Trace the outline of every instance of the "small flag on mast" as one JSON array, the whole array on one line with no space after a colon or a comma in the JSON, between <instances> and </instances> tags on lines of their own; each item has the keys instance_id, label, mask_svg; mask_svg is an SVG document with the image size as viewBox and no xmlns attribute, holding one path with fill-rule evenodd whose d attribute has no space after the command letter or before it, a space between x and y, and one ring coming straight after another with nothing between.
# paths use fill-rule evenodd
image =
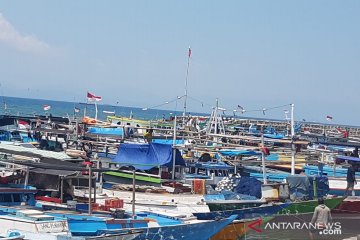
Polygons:
<instances>
[{"instance_id":1,"label":"small flag on mast","mask_svg":"<svg viewBox=\"0 0 360 240\"><path fill-rule=\"evenodd\" d=\"M89 92L87 92L87 97L88 101L101 101L102 99L102 97L100 96L96 96L92 94Z\"/></svg>"},{"instance_id":2,"label":"small flag on mast","mask_svg":"<svg viewBox=\"0 0 360 240\"><path fill-rule=\"evenodd\" d=\"M188 52L188 56L190 59L192 52L192 51L190 47L189 47Z\"/></svg>"},{"instance_id":3,"label":"small flag on mast","mask_svg":"<svg viewBox=\"0 0 360 240\"><path fill-rule=\"evenodd\" d=\"M327 117L326 115L326 120L329 121L333 120L333 117L328 115Z\"/></svg>"},{"instance_id":4,"label":"small flag on mast","mask_svg":"<svg viewBox=\"0 0 360 240\"><path fill-rule=\"evenodd\" d=\"M43 108L44 111L49 111L51 108L51 106L49 105L44 105Z\"/></svg>"}]
</instances>

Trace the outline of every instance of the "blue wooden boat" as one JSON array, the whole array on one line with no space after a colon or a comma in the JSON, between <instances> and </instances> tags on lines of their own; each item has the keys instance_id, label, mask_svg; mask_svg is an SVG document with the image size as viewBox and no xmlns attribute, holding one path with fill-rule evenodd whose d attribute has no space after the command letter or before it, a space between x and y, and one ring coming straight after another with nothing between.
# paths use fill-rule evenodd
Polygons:
<instances>
[{"instance_id":1,"label":"blue wooden boat","mask_svg":"<svg viewBox=\"0 0 360 240\"><path fill-rule=\"evenodd\" d=\"M280 133L276 131L276 129L271 126L267 126L264 130L264 136L265 138L278 139L283 139L285 137L285 133ZM254 125L250 125L248 133L255 136L261 136L261 131L257 129L258 128Z\"/></svg>"},{"instance_id":2,"label":"blue wooden boat","mask_svg":"<svg viewBox=\"0 0 360 240\"><path fill-rule=\"evenodd\" d=\"M161 227L150 227L144 230L144 232L136 239L144 239L142 240L151 239L157 240L178 239L182 239L203 240L208 239L217 233L224 228L234 220L238 217L235 214L227 218L219 220L206 221L184 222L180 224L172 225L168 223L161 223Z\"/></svg>"},{"instance_id":3,"label":"blue wooden boat","mask_svg":"<svg viewBox=\"0 0 360 240\"><path fill-rule=\"evenodd\" d=\"M192 213L200 220L207 220L211 219L224 218L228 217L232 215L237 215L237 219L239 220L246 219L250 219L262 217L267 216L271 216L279 212L283 209L290 205L292 203L281 203L279 204L268 205L264 205L257 207L246 208L240 209L231 210L219 211L215 211L203 213Z\"/></svg>"},{"instance_id":4,"label":"blue wooden boat","mask_svg":"<svg viewBox=\"0 0 360 240\"><path fill-rule=\"evenodd\" d=\"M58 214L49 212L48 214L66 218L68 221L70 231L73 236L99 236L105 232L118 233L126 230L139 231L143 232L135 239L163 239L208 239L234 220L238 216L234 215L224 219L208 221L191 220L187 221L173 217L152 213L138 213L135 219L129 217L121 219L112 218L107 215L95 215L89 216L78 214Z\"/></svg>"},{"instance_id":5,"label":"blue wooden boat","mask_svg":"<svg viewBox=\"0 0 360 240\"><path fill-rule=\"evenodd\" d=\"M206 184L211 185L215 185L225 177L227 177L231 174L234 174L235 170L235 167L227 164L221 161L216 162L212 162L208 161L210 162L204 162L188 163L186 166L186 174L184 174L184 177L185 183L191 183L192 180L197 179L204 179L206 180Z\"/></svg>"},{"instance_id":6,"label":"blue wooden boat","mask_svg":"<svg viewBox=\"0 0 360 240\"><path fill-rule=\"evenodd\" d=\"M25 237L21 232L17 231L9 231L6 235L2 236L0 236L0 240L21 240L25 238Z\"/></svg>"},{"instance_id":7,"label":"blue wooden boat","mask_svg":"<svg viewBox=\"0 0 360 240\"><path fill-rule=\"evenodd\" d=\"M322 175L330 177L346 177L347 175L347 171L348 169L340 166L334 167L336 168L327 166L326 165L322 167L322 171L319 170L319 166L313 165L307 165L303 167L303 168L306 175ZM359 178L360 180L360 172L356 172L356 178Z\"/></svg>"},{"instance_id":8,"label":"blue wooden boat","mask_svg":"<svg viewBox=\"0 0 360 240\"><path fill-rule=\"evenodd\" d=\"M35 193L37 192L36 188L30 186L26 186L19 184L0 184L0 205L5 206L16 206L24 204L34 206L36 201L35 198Z\"/></svg>"}]
</instances>

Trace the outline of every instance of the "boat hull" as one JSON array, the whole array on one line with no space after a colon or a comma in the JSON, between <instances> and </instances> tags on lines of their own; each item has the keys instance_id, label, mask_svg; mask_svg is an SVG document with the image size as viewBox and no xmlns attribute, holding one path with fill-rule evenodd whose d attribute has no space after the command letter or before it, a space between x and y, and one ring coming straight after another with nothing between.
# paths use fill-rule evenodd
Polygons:
<instances>
[{"instance_id":1,"label":"boat hull","mask_svg":"<svg viewBox=\"0 0 360 240\"><path fill-rule=\"evenodd\" d=\"M345 191L347 186L347 182L345 178L329 178L329 187L330 189L329 194L337 195L339 196L343 196L345 195ZM355 196L360 196L360 182L356 182L358 183L354 185L354 192Z\"/></svg>"},{"instance_id":2,"label":"boat hull","mask_svg":"<svg viewBox=\"0 0 360 240\"><path fill-rule=\"evenodd\" d=\"M152 227L145 229L143 233L135 239L147 240L145 239L160 240L168 240L166 239L172 240L177 239L175 240L181 239L202 240L209 239L220 231L233 221L237 217L236 215L225 219L212 221L200 222L188 224L183 224L171 226L156 227Z\"/></svg>"},{"instance_id":3,"label":"boat hull","mask_svg":"<svg viewBox=\"0 0 360 240\"><path fill-rule=\"evenodd\" d=\"M224 200L222 201L207 201L206 203L211 211L222 211L231 210L248 208L257 207L265 203L261 201L238 201Z\"/></svg>"},{"instance_id":4,"label":"boat hull","mask_svg":"<svg viewBox=\"0 0 360 240\"><path fill-rule=\"evenodd\" d=\"M206 220L220 218L228 217L235 214L239 217L237 217L238 220L245 219L250 219L257 218L265 216L270 216L274 214L276 214L284 209L290 205L292 203L283 203L281 204L272 205L266 206L261 206L252 208L248 208L232 210L220 211L216 211L205 213L192 213L200 220Z\"/></svg>"},{"instance_id":5,"label":"boat hull","mask_svg":"<svg viewBox=\"0 0 360 240\"><path fill-rule=\"evenodd\" d=\"M281 210L278 214L281 215L298 214L305 213L313 213L315 209L318 205L318 201L316 200L312 200L308 201L294 202L285 208ZM335 197L337 198L324 199L325 205L329 207L329 209L334 209L343 202L344 198L342 197Z\"/></svg>"},{"instance_id":6,"label":"boat hull","mask_svg":"<svg viewBox=\"0 0 360 240\"><path fill-rule=\"evenodd\" d=\"M115 184L132 184L133 179L133 175L129 173L117 172L110 171L108 172L104 172L103 177L105 182L107 182ZM136 175L136 184L139 185L143 185L160 187L161 185L161 178L149 176L146 176Z\"/></svg>"},{"instance_id":7,"label":"boat hull","mask_svg":"<svg viewBox=\"0 0 360 240\"><path fill-rule=\"evenodd\" d=\"M250 221L235 221L231 223L224 228L219 232L210 238L210 240L223 240L236 239L240 239L248 232L250 228L248 226L252 221L248 220Z\"/></svg>"}]
</instances>

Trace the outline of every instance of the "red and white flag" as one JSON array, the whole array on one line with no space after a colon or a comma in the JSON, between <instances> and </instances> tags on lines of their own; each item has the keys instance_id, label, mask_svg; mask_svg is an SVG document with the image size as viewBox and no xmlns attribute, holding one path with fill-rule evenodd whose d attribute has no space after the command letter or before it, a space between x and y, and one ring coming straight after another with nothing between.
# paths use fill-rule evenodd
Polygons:
<instances>
[{"instance_id":1,"label":"red and white flag","mask_svg":"<svg viewBox=\"0 0 360 240\"><path fill-rule=\"evenodd\" d=\"M100 96L96 96L88 92L87 93L87 97L88 101L101 101L102 99L102 97Z\"/></svg>"},{"instance_id":2,"label":"red and white flag","mask_svg":"<svg viewBox=\"0 0 360 240\"><path fill-rule=\"evenodd\" d=\"M44 105L43 108L44 111L49 111L51 108L51 106L49 105Z\"/></svg>"},{"instance_id":3,"label":"red and white flag","mask_svg":"<svg viewBox=\"0 0 360 240\"><path fill-rule=\"evenodd\" d=\"M328 115L327 117L326 115L326 120L329 121L330 121L334 118L333 117Z\"/></svg>"},{"instance_id":4,"label":"red and white flag","mask_svg":"<svg viewBox=\"0 0 360 240\"><path fill-rule=\"evenodd\" d=\"M21 120L18 120L18 128L21 129L29 129L30 127L29 123L25 121Z\"/></svg>"}]
</instances>

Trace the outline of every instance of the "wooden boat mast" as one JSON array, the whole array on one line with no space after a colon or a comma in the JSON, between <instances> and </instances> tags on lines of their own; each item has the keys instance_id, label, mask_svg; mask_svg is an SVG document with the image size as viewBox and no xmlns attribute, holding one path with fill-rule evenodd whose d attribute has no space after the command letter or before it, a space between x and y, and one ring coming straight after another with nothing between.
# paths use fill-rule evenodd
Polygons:
<instances>
[{"instance_id":1,"label":"wooden boat mast","mask_svg":"<svg viewBox=\"0 0 360 240\"><path fill-rule=\"evenodd\" d=\"M176 160L176 131L177 121L177 117L175 114L174 123L173 136L174 134L173 139L173 156L172 173L172 180L175 180L175 168L176 162L175 164ZM161 169L159 166L159 173Z\"/></svg>"},{"instance_id":2,"label":"wooden boat mast","mask_svg":"<svg viewBox=\"0 0 360 240\"><path fill-rule=\"evenodd\" d=\"M295 147L294 140L295 142L294 136L295 138L294 123L294 104L291 104L291 149L292 155L291 153L292 158L291 163L291 175L294 175L295 173Z\"/></svg>"},{"instance_id":3,"label":"wooden boat mast","mask_svg":"<svg viewBox=\"0 0 360 240\"><path fill-rule=\"evenodd\" d=\"M188 56L187 69L185 81L185 85L184 106L183 117L187 116L186 115L187 101L188 90L187 92L188 85L188 82L189 68L191 54L191 50L190 45L188 51Z\"/></svg>"},{"instance_id":4,"label":"wooden boat mast","mask_svg":"<svg viewBox=\"0 0 360 240\"><path fill-rule=\"evenodd\" d=\"M265 148L264 141L264 125L261 125L261 145L262 149L261 154L262 152L262 165L263 179L263 183L266 184L267 184L266 172L265 159L264 146Z\"/></svg>"}]
</instances>

